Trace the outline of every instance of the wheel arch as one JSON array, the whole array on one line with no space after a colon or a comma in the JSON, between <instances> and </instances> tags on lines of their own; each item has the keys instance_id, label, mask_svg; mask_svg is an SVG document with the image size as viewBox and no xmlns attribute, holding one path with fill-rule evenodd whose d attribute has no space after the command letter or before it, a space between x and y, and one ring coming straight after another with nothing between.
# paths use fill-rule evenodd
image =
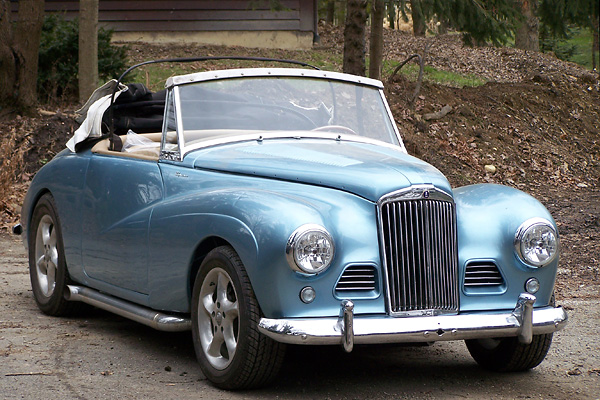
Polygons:
<instances>
[{"instance_id":1,"label":"wheel arch","mask_svg":"<svg viewBox=\"0 0 600 400\"><path fill-rule=\"evenodd\" d=\"M29 235L31 231L31 223L33 214L36 207L42 197L46 194L48 194L54 198L51 191L46 187L41 187L38 191L34 192L24 205L22 214L21 218L25 229L25 235L23 239L24 243L27 249L29 245ZM28 195L29 198L29 192Z\"/></svg>"},{"instance_id":2,"label":"wheel arch","mask_svg":"<svg viewBox=\"0 0 600 400\"><path fill-rule=\"evenodd\" d=\"M190 295L190 301L191 299L191 295L196 277L197 274L203 261L210 251L218 247L223 246L229 246L233 247L229 242L221 237L217 236L212 236L203 239L196 247L194 251L189 270L188 281L188 288Z\"/></svg>"}]
</instances>

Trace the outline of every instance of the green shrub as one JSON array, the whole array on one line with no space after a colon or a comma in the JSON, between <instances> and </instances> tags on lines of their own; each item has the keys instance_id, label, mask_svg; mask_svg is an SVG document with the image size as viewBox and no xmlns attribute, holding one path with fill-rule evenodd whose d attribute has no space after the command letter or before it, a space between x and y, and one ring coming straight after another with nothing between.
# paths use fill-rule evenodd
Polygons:
<instances>
[{"instance_id":1,"label":"green shrub","mask_svg":"<svg viewBox=\"0 0 600 400\"><path fill-rule=\"evenodd\" d=\"M77 98L78 90L78 55L79 33L77 20L69 21L65 20L63 16L58 14L50 14L45 17L43 26L39 51L38 82L37 80L38 96L41 101L50 102ZM112 31L100 28L98 34L98 66L100 83L109 79L118 77L126 68L128 63L126 52L128 48L111 44Z\"/></svg>"}]
</instances>

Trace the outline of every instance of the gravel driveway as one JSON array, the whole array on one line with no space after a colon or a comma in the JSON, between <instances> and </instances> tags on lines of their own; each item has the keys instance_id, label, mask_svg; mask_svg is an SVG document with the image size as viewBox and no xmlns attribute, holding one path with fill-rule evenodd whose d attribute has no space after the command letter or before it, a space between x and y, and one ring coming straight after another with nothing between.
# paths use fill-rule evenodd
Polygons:
<instances>
[{"instance_id":1,"label":"gravel driveway","mask_svg":"<svg viewBox=\"0 0 600 400\"><path fill-rule=\"evenodd\" d=\"M232 393L213 388L202 375L196 363L190 334L160 332L96 309L73 319L47 317L39 312L31 295L26 255L19 238L0 234L0 397L7 399L37 398L49 395L62 399L247 399L260 398L303 399L410 399L451 398L498 399L600 399L600 308L597 300L568 299L559 302L568 309L570 321L566 329L556 334L549 355L539 367L527 373L496 374L480 369L471 358L462 342L439 343L426 347L381 346L357 347L353 353L345 354L339 347L290 347L280 378L271 387L260 390Z\"/></svg>"}]
</instances>

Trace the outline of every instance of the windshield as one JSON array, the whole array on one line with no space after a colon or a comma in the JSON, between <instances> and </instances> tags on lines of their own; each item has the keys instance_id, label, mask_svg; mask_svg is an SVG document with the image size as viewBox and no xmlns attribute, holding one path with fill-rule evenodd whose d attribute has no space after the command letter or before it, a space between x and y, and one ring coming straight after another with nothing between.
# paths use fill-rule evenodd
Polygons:
<instances>
[{"instance_id":1,"label":"windshield","mask_svg":"<svg viewBox=\"0 0 600 400\"><path fill-rule=\"evenodd\" d=\"M249 132L288 131L321 131L356 135L397 145L398 141L380 92L377 88L342 81L312 78L282 77L255 77L214 80L179 86L179 92L184 144L189 146L193 142Z\"/></svg>"}]
</instances>

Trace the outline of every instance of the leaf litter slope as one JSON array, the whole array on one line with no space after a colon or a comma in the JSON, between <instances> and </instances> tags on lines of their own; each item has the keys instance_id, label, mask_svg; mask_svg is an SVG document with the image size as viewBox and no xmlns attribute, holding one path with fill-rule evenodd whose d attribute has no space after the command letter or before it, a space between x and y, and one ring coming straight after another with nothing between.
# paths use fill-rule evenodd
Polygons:
<instances>
[{"instance_id":1,"label":"leaf litter slope","mask_svg":"<svg viewBox=\"0 0 600 400\"><path fill-rule=\"evenodd\" d=\"M426 58L426 64L439 70L478 78L488 83L480 86L458 88L425 80L413 111L409 109L407 99L413 94L415 82L401 74L386 84L386 94L409 153L428 161L447 175L453 186L486 182L510 185L534 195L549 208L557 222L561 236L562 255L557 284L557 297L599 297L599 273L600 193L597 186L600 176L600 87L597 76L582 67L561 61L550 55L507 48L480 47L470 48L463 46L458 35L445 35L434 38L416 38L404 32L385 30L384 62L392 65L422 51L427 41L431 42ZM16 118L8 113L0 117L1 164L0 185L0 231L7 231L19 217L19 206L32 174L61 150L77 125L69 115L78 106L70 103L61 111L31 118ZM129 54L132 63L153 59L207 55L229 55L290 58L321 65L326 69L340 70L343 39L340 28L320 25L321 42L311 51L290 51L190 45L181 46L136 44L130 45ZM438 111L445 105L452 106L452 112L437 120L425 121L421 115ZM220 63L191 64L190 70L222 68ZM179 73L172 65L160 72L166 75ZM147 76L143 74L137 77L144 82Z\"/></svg>"}]
</instances>

